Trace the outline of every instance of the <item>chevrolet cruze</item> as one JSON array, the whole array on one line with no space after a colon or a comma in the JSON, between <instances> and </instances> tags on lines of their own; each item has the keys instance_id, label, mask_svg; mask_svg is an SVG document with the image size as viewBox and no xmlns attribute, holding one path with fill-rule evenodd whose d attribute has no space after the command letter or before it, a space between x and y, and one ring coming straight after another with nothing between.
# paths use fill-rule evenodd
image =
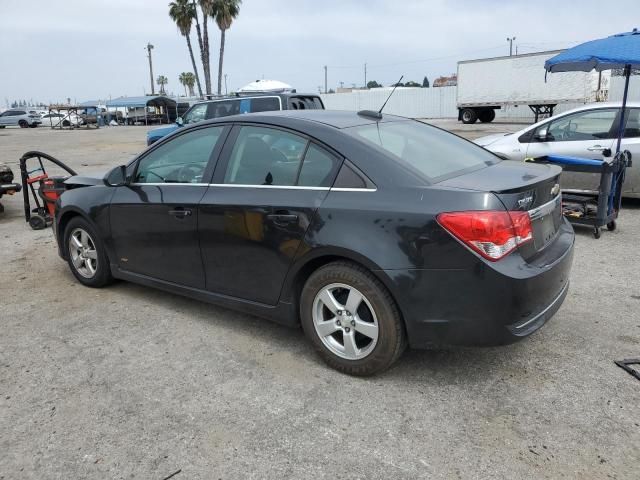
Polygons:
<instances>
[{"instance_id":1,"label":"chevrolet cruze","mask_svg":"<svg viewBox=\"0 0 640 480\"><path fill-rule=\"evenodd\" d=\"M55 224L60 253L80 283L99 288L118 278L255 314L289 326L299 325L327 364L347 374L370 375L389 367L407 347L420 348L436 344L496 345L516 341L536 331L557 311L567 294L574 244L574 231L562 215L557 166L505 161L476 145L425 123L375 112L348 113L316 110L260 113L206 121L179 130L153 145L128 164L102 175L70 177L56 207Z\"/></svg>"}]
</instances>

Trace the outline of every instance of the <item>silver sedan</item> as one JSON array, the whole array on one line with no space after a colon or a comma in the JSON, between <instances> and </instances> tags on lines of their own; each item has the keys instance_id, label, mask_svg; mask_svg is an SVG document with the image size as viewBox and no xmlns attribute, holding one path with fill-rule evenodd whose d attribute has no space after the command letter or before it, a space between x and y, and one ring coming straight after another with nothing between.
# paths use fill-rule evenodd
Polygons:
<instances>
[{"instance_id":1,"label":"silver sedan","mask_svg":"<svg viewBox=\"0 0 640 480\"><path fill-rule=\"evenodd\" d=\"M479 138L474 142L506 159L521 160L530 157L538 157L553 154L585 158L602 159L604 149L615 151L619 125L621 105L612 103L596 103L565 112L544 120L514 133L497 134ZM628 169L622 196L640 198L640 102L629 102L621 149L631 151L634 161L632 167ZM562 187L567 190L588 191L597 191L600 177L596 174L565 172L561 178Z\"/></svg>"}]
</instances>

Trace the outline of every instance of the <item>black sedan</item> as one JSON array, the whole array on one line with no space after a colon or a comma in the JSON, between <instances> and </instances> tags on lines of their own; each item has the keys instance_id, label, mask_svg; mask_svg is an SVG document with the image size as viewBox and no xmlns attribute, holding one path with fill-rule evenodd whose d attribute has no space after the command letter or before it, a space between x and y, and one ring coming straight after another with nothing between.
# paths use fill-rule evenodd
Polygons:
<instances>
[{"instance_id":1,"label":"black sedan","mask_svg":"<svg viewBox=\"0 0 640 480\"><path fill-rule=\"evenodd\" d=\"M536 331L557 311L566 296L574 246L573 228L562 218L558 182L560 168L503 160L465 140L427 124L391 115L321 111L290 111L227 117L184 128L154 144L126 166L117 167L103 177L71 177L57 204L55 223L60 253L82 285L104 287L116 277L263 316L286 325L300 325L328 365L347 373L366 376L390 367L408 345L418 348L436 344L492 345L513 342Z\"/></svg>"}]
</instances>

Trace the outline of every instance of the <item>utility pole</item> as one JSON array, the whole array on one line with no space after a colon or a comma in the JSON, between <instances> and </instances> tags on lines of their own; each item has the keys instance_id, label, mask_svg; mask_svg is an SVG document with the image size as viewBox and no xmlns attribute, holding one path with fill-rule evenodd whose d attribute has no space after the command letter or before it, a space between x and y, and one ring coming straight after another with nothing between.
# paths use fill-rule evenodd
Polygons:
<instances>
[{"instance_id":1,"label":"utility pole","mask_svg":"<svg viewBox=\"0 0 640 480\"><path fill-rule=\"evenodd\" d=\"M327 67L325 64L324 69L324 74L325 78L324 83L324 93L326 94L328 93L327 84Z\"/></svg>"},{"instance_id":2,"label":"utility pole","mask_svg":"<svg viewBox=\"0 0 640 480\"><path fill-rule=\"evenodd\" d=\"M225 72L224 76L225 86L225 95L228 95L227 78L227 75Z\"/></svg>"},{"instance_id":3,"label":"utility pole","mask_svg":"<svg viewBox=\"0 0 640 480\"><path fill-rule=\"evenodd\" d=\"M513 54L513 41L517 40L515 36L510 38L508 37L507 36L507 40L509 43L509 56L512 56Z\"/></svg>"},{"instance_id":4,"label":"utility pole","mask_svg":"<svg viewBox=\"0 0 640 480\"><path fill-rule=\"evenodd\" d=\"M151 51L154 47L152 44L148 43L146 47L144 48L146 48L148 52L149 68L150 73L151 93L153 95L155 95L154 82L152 63L152 55Z\"/></svg>"},{"instance_id":5,"label":"utility pole","mask_svg":"<svg viewBox=\"0 0 640 480\"><path fill-rule=\"evenodd\" d=\"M365 61L364 66L364 87L367 88L367 64Z\"/></svg>"}]
</instances>

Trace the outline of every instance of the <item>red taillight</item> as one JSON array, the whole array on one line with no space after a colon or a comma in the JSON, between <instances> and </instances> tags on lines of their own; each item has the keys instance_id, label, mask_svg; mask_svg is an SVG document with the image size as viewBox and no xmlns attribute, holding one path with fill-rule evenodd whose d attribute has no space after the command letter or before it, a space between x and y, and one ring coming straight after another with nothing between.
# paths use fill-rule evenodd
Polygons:
<instances>
[{"instance_id":1,"label":"red taillight","mask_svg":"<svg viewBox=\"0 0 640 480\"><path fill-rule=\"evenodd\" d=\"M488 260L496 261L506 256L519 246L531 240L533 235L531 223L528 212L518 211L467 211L463 212L452 212L439 214L437 220L447 231Z\"/></svg>"}]
</instances>

